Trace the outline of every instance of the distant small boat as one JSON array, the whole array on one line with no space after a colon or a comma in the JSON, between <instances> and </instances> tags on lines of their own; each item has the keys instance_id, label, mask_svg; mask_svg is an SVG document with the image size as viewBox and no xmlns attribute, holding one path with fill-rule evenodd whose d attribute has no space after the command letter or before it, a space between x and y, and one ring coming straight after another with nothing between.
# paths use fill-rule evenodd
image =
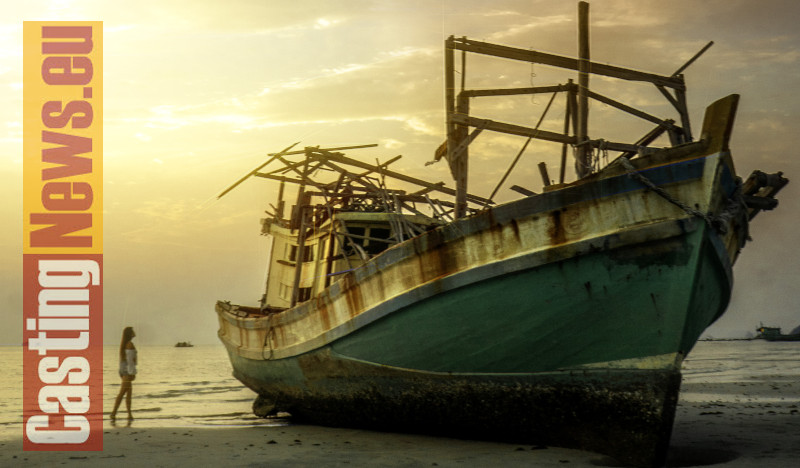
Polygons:
<instances>
[{"instance_id":1,"label":"distant small boat","mask_svg":"<svg viewBox=\"0 0 800 468\"><path fill-rule=\"evenodd\" d=\"M180 342L176 343L175 347L177 348L194 347L194 345L187 341L185 342Z\"/></svg>"},{"instance_id":2,"label":"distant small boat","mask_svg":"<svg viewBox=\"0 0 800 468\"><path fill-rule=\"evenodd\" d=\"M789 334L782 334L780 327L765 327L763 325L756 329L758 333L755 339L763 339L767 341L800 341L800 327L796 328Z\"/></svg>"}]
</instances>

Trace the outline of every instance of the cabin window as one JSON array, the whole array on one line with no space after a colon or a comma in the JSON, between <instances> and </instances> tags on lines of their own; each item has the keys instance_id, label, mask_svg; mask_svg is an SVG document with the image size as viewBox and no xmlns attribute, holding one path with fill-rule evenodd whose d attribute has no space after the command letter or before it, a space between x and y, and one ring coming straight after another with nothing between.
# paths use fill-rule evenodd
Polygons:
<instances>
[{"instance_id":1,"label":"cabin window","mask_svg":"<svg viewBox=\"0 0 800 468\"><path fill-rule=\"evenodd\" d=\"M371 257L376 255L387 249L391 245L395 243L391 242L392 236L392 232L390 228L374 227L370 227L348 226L348 232L351 241L363 248L366 253ZM355 255L354 249L350 246L350 242L347 242L345 252L347 256ZM383 242L384 239L388 242Z\"/></svg>"},{"instance_id":2,"label":"cabin window","mask_svg":"<svg viewBox=\"0 0 800 468\"><path fill-rule=\"evenodd\" d=\"M303 255L302 262L308 262L313 261L314 257L313 252L313 246L304 246L303 251ZM291 262L296 262L299 248L295 245L289 246L287 259Z\"/></svg>"},{"instance_id":3,"label":"cabin window","mask_svg":"<svg viewBox=\"0 0 800 468\"><path fill-rule=\"evenodd\" d=\"M304 302L310 299L311 298L311 294L312 288L308 287L310 288L299 288L298 295L298 302Z\"/></svg>"},{"instance_id":4,"label":"cabin window","mask_svg":"<svg viewBox=\"0 0 800 468\"><path fill-rule=\"evenodd\" d=\"M353 244L363 247L364 243L364 237L366 233L366 228L362 227L352 226L347 226L347 231L348 235L344 242L344 251L345 255L349 257L357 254L356 250L353 246Z\"/></svg>"},{"instance_id":5,"label":"cabin window","mask_svg":"<svg viewBox=\"0 0 800 468\"><path fill-rule=\"evenodd\" d=\"M369 228L367 236L371 238L367 240L366 249L367 253L372 256L379 254L388 248L391 243L387 242L383 242L375 239L389 240L391 237L391 230L383 228Z\"/></svg>"},{"instance_id":6,"label":"cabin window","mask_svg":"<svg viewBox=\"0 0 800 468\"><path fill-rule=\"evenodd\" d=\"M364 246L364 236L366 236L366 228L362 227L348 227L348 232L352 235L351 237L354 243Z\"/></svg>"}]
</instances>

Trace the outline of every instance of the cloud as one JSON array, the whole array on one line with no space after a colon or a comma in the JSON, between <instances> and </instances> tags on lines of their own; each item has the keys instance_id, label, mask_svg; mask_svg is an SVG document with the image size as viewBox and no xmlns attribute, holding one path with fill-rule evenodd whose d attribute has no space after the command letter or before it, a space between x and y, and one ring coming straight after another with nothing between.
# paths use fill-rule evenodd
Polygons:
<instances>
[{"instance_id":1,"label":"cloud","mask_svg":"<svg viewBox=\"0 0 800 468\"><path fill-rule=\"evenodd\" d=\"M398 149L406 146L406 143L390 138L378 140L380 145L387 149Z\"/></svg>"},{"instance_id":2,"label":"cloud","mask_svg":"<svg viewBox=\"0 0 800 468\"><path fill-rule=\"evenodd\" d=\"M574 19L568 15L555 15L546 17L537 18L526 16L524 22L518 23L488 35L488 40L492 42L501 42L513 38L517 38L533 30L540 28L550 28L561 24L574 22Z\"/></svg>"}]
</instances>

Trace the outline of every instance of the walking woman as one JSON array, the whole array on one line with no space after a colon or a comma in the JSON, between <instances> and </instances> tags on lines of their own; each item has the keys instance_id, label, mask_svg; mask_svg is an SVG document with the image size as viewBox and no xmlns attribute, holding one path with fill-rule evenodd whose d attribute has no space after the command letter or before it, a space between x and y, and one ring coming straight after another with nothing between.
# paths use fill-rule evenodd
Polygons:
<instances>
[{"instance_id":1,"label":"walking woman","mask_svg":"<svg viewBox=\"0 0 800 468\"><path fill-rule=\"evenodd\" d=\"M132 383L136 375L137 352L132 340L136 336L132 327L126 327L123 331L119 354L119 373L122 380L119 393L116 398L113 410L110 416L112 421L116 419L116 414L124 395L125 398L129 421L133 419L131 411Z\"/></svg>"}]
</instances>

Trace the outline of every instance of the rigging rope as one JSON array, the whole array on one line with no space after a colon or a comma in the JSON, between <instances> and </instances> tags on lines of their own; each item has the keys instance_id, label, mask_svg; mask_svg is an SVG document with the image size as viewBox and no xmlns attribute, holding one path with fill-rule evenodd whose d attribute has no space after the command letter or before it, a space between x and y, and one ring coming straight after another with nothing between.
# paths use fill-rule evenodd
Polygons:
<instances>
[{"instance_id":1,"label":"rigging rope","mask_svg":"<svg viewBox=\"0 0 800 468\"><path fill-rule=\"evenodd\" d=\"M491 201L514 168L533 137L534 139L538 134L539 128L552 104L558 92L558 91L553 93L550 99L534 129L534 134L528 138L522 148L513 161L488 198Z\"/></svg>"},{"instance_id":2,"label":"rigging rope","mask_svg":"<svg viewBox=\"0 0 800 468\"><path fill-rule=\"evenodd\" d=\"M737 217L743 233L738 242L740 249L748 238L747 206L744 199L741 188L742 186L741 179L736 178L736 188L727 201L725 208L716 216L709 213L704 213L677 199L636 170L628 158L624 157L618 158L629 177L637 181L670 203L676 206L688 214L702 219L711 227L721 234L727 233L729 226Z\"/></svg>"}]
</instances>

